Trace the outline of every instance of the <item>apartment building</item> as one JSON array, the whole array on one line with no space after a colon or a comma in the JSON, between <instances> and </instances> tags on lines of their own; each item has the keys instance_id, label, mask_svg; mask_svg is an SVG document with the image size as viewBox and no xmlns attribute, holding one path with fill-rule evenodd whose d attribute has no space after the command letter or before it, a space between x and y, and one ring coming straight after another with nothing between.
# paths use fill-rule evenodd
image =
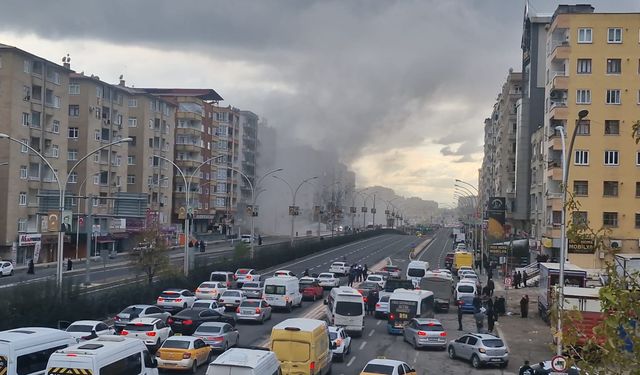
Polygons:
<instances>
[{"instance_id":1,"label":"apartment building","mask_svg":"<svg viewBox=\"0 0 640 375\"><path fill-rule=\"evenodd\" d=\"M638 252L640 233L640 212L637 207L640 196L640 150L632 138L632 123L640 117L640 84L638 78L640 70L640 38L640 13L594 13L594 8L588 5L565 6L561 4L553 15L546 37L545 127L547 136L545 152L547 163L545 183L546 228L542 241L544 251L553 256L558 255L562 204L561 185L562 174L561 139L555 128L562 125L570 138L573 131L577 132L571 158L567 188L580 204L579 210L571 214L572 219L587 222L593 229L606 228L610 231L610 245L624 252ZM596 253L587 246L576 250L570 243L568 256L572 263L589 268L599 268L604 265L605 253ZM578 124L578 113L582 110L589 110L588 116Z\"/></svg>"},{"instance_id":2,"label":"apartment building","mask_svg":"<svg viewBox=\"0 0 640 375\"><path fill-rule=\"evenodd\" d=\"M531 158L529 162L530 168L530 185L529 189L530 199L528 211L529 228L528 233L530 238L536 240L536 246L530 250L533 250L532 259L539 253L541 247L540 242L541 236L546 227L545 220L545 216L544 183L546 176L545 148L547 139L544 126L540 126L532 133L530 142Z\"/></svg>"},{"instance_id":3,"label":"apartment building","mask_svg":"<svg viewBox=\"0 0 640 375\"><path fill-rule=\"evenodd\" d=\"M67 173L68 97L69 69L40 57L9 45L0 44L0 132L27 144L42 155L63 180ZM28 259L35 258L35 262L56 259L57 233L47 231L46 212L41 212L38 195L45 190L58 192L58 187L53 172L44 161L27 147L6 139L0 139L0 194L3 198L0 202L0 257L10 259L19 264L24 264ZM69 237L65 237L65 242L70 241Z\"/></svg>"},{"instance_id":4,"label":"apartment building","mask_svg":"<svg viewBox=\"0 0 640 375\"><path fill-rule=\"evenodd\" d=\"M215 133L218 138L215 144L215 149L220 157L215 160L216 166L215 185L214 196L211 200L211 204L215 207L217 218L216 222L219 224L216 229L225 234L237 233L237 228L241 223L236 223L236 219L238 199L238 186L240 179L244 179L237 171L241 170L239 155L240 153L239 141L240 135L240 110L231 106L214 108L214 116L217 120Z\"/></svg>"},{"instance_id":5,"label":"apartment building","mask_svg":"<svg viewBox=\"0 0 640 375\"><path fill-rule=\"evenodd\" d=\"M495 156L494 120L495 112L491 117L485 119L483 128L484 132L483 155L483 159L481 167L479 170L478 187L479 194L478 199L479 204L483 212L486 212L489 198L495 196L493 183L495 166L494 162Z\"/></svg>"},{"instance_id":6,"label":"apartment building","mask_svg":"<svg viewBox=\"0 0 640 375\"><path fill-rule=\"evenodd\" d=\"M253 185L257 183L256 176L258 149L258 126L259 116L250 111L240 111L239 122L240 120L239 131L239 166L243 174L247 176ZM236 194L239 199L237 210L237 215L242 224L243 231L250 231L250 226L251 212L246 209L252 204L251 195L251 189L249 183L242 177L242 181L237 184L238 188Z\"/></svg>"}]
</instances>

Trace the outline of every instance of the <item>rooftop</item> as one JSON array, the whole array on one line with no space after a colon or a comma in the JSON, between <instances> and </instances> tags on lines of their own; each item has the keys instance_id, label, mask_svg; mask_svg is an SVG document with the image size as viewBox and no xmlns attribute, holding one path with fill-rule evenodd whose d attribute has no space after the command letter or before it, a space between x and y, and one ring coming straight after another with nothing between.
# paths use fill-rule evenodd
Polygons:
<instances>
[{"instance_id":1,"label":"rooftop","mask_svg":"<svg viewBox=\"0 0 640 375\"><path fill-rule=\"evenodd\" d=\"M176 88L143 88L139 89L151 94L159 96L191 96L199 98L203 100L220 101L224 100L215 90L211 89L198 89Z\"/></svg>"}]
</instances>

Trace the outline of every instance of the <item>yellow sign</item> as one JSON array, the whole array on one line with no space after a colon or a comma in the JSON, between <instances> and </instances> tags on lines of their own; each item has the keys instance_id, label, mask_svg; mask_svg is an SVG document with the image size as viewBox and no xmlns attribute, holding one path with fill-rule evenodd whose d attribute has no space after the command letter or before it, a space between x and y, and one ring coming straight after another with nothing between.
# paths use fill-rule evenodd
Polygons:
<instances>
[{"instance_id":1,"label":"yellow sign","mask_svg":"<svg viewBox=\"0 0 640 375\"><path fill-rule=\"evenodd\" d=\"M178 218L179 220L183 220L186 219L186 211L185 207L180 207L178 213Z\"/></svg>"},{"instance_id":2,"label":"yellow sign","mask_svg":"<svg viewBox=\"0 0 640 375\"><path fill-rule=\"evenodd\" d=\"M546 237L542 237L541 242L543 247L548 248L552 248L553 246L553 240L550 238Z\"/></svg>"},{"instance_id":3,"label":"yellow sign","mask_svg":"<svg viewBox=\"0 0 640 375\"><path fill-rule=\"evenodd\" d=\"M93 374L92 370L86 369L69 368L59 367L52 367L54 368L49 368L47 374L50 375L91 375Z\"/></svg>"}]
</instances>

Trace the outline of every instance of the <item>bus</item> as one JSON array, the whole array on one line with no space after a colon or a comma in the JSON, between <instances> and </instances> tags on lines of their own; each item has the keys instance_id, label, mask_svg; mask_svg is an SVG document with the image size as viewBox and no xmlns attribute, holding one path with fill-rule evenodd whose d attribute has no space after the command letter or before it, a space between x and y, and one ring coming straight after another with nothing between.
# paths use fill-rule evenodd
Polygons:
<instances>
[{"instance_id":1,"label":"bus","mask_svg":"<svg viewBox=\"0 0 640 375\"><path fill-rule=\"evenodd\" d=\"M401 334L408 323L414 318L434 318L435 314L435 298L433 292L425 290L416 290L398 289L391 294L389 301L389 311L387 329L390 334Z\"/></svg>"}]
</instances>

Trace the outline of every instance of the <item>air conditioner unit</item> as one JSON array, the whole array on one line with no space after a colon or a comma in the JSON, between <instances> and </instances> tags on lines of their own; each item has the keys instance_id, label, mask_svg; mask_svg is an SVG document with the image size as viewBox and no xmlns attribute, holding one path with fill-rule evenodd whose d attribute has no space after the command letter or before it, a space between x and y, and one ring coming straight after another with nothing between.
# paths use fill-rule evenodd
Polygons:
<instances>
[{"instance_id":1,"label":"air conditioner unit","mask_svg":"<svg viewBox=\"0 0 640 375\"><path fill-rule=\"evenodd\" d=\"M92 112L96 109L95 108L94 106L90 106L89 109L90 112Z\"/></svg>"},{"instance_id":2,"label":"air conditioner unit","mask_svg":"<svg viewBox=\"0 0 640 375\"><path fill-rule=\"evenodd\" d=\"M557 90L551 90L549 94L549 98L552 100L558 100L562 98L562 97L561 93Z\"/></svg>"},{"instance_id":3,"label":"air conditioner unit","mask_svg":"<svg viewBox=\"0 0 640 375\"><path fill-rule=\"evenodd\" d=\"M613 239L611 240L610 241L610 247L615 250L617 249L621 249L622 247L622 240L617 240Z\"/></svg>"},{"instance_id":4,"label":"air conditioner unit","mask_svg":"<svg viewBox=\"0 0 640 375\"><path fill-rule=\"evenodd\" d=\"M600 259L604 259L606 254L605 251L599 251L598 254L599 252L599 257Z\"/></svg>"},{"instance_id":5,"label":"air conditioner unit","mask_svg":"<svg viewBox=\"0 0 640 375\"><path fill-rule=\"evenodd\" d=\"M30 99L30 95L27 95L24 97L24 101L29 101Z\"/></svg>"}]
</instances>

